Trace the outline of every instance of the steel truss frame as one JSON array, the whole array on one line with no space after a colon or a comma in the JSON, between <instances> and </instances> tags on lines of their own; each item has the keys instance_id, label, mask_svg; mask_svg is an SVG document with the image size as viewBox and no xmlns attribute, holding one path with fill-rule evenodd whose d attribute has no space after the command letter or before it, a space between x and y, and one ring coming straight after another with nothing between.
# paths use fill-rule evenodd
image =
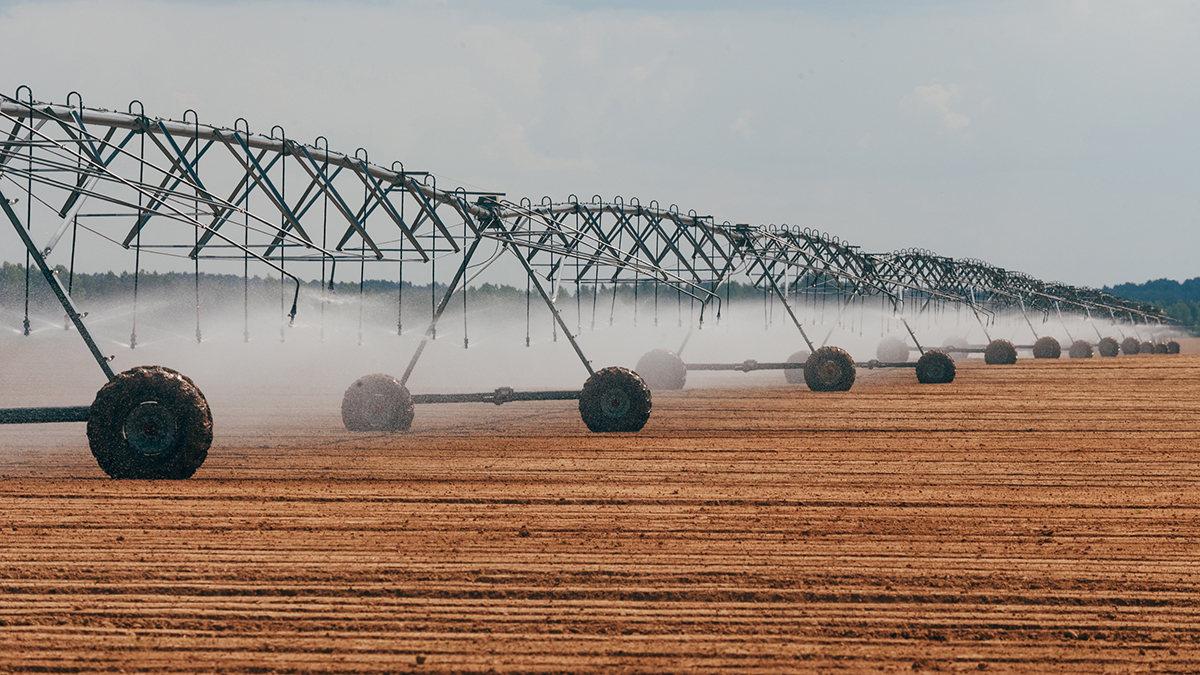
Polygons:
<instances>
[{"instance_id":1,"label":"steel truss frame","mask_svg":"<svg viewBox=\"0 0 1200 675\"><path fill-rule=\"evenodd\" d=\"M590 375L595 371L554 302L555 284L593 285L650 284L700 301L700 324L710 303L719 305L718 289L739 275L779 299L810 349L814 348L792 305L805 292L838 297L845 302L879 295L899 314L908 305L919 313L934 303L962 303L972 308L981 323L1001 309L1110 314L1137 323L1170 323L1157 308L1060 283L1047 283L976 260L957 260L915 249L875 255L818 231L786 227L719 224L711 217L631 200L509 201L500 193L439 189L433 175L395 163L386 168L370 162L364 149L348 155L330 150L323 137L311 144L295 142L277 125L266 135L252 133L240 118L232 129L202 124L191 110L179 121L148 117L136 102L124 113L84 107L75 93L62 105L37 102L19 93L14 97L0 95L0 203L108 377L113 376L68 296L45 262L70 226L80 225L128 249L153 251L194 260L239 260L266 266L296 283L290 316L294 317L301 282L287 264L320 262L331 282L338 263L457 261L457 272L441 299L402 379L407 382L453 293L469 284L472 263L485 268L506 253L516 258ZM29 234L33 220L54 220L54 233L39 247ZM6 193L26 200L24 218L12 207ZM494 242L495 250L485 262L477 262L484 241Z\"/></svg>"}]
</instances>

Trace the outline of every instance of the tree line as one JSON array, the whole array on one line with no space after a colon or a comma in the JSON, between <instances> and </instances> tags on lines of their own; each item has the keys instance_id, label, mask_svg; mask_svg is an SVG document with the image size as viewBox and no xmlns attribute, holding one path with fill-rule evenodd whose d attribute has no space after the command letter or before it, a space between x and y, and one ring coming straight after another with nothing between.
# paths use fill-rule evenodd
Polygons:
<instances>
[{"instance_id":1,"label":"tree line","mask_svg":"<svg viewBox=\"0 0 1200 675\"><path fill-rule=\"evenodd\" d=\"M294 288L291 281L269 275L264 277L226 274L141 271L137 276L131 272L72 273L60 264L56 270L64 286L69 286L72 298L83 310L91 303L111 304L132 298L136 284L139 294L184 298L195 295L198 283L203 302L278 302L281 295L289 296ZM1118 297L1153 304L1189 329L1200 331L1200 276L1183 282L1166 279L1106 286L1102 290ZM432 305L445 291L445 284L415 285L408 281L367 279L333 283L323 290L342 297L358 295L377 300L400 297L406 303L415 303L432 311ZM649 301L655 294L654 282L647 281L636 284L585 286L577 289L571 284L563 284L556 292L557 302L572 301L595 302L596 294L609 299L615 294L622 302L630 302L637 295L639 303ZM467 300L493 307L522 311L529 300L535 308L542 304L536 290L503 284L484 283L470 288ZM24 265L4 262L0 266L0 306L10 310L18 309L26 298L26 277ZM29 303L34 311L57 310L59 303L36 268L29 277ZM748 283L731 282L722 286L719 296L726 301L762 300L763 290ZM322 281L312 280L302 283L309 291L321 291ZM658 292L670 302L675 294L660 288Z\"/></svg>"},{"instance_id":2,"label":"tree line","mask_svg":"<svg viewBox=\"0 0 1200 675\"><path fill-rule=\"evenodd\" d=\"M290 298L295 286L291 280L269 275L264 277L229 274L142 271L136 275L132 272L72 273L60 264L54 270L81 310L92 304L112 304L132 299L136 288L140 297L160 297L177 298L183 306L199 292L203 303L278 302L281 294ZM416 285L408 281L365 279L361 281L344 281L323 285L320 280L302 281L302 290L344 297L362 296L375 302L403 295L403 302L429 307L445 293L445 283ZM4 262L0 266L0 306L13 311L24 304L27 290L31 309L58 311L59 303L36 266L27 279L24 265ZM554 290L556 302L583 300L591 303L598 297L629 302L637 295L639 303L650 301L655 295L655 282L647 281L638 283L587 285L577 288L572 283L564 283ZM536 289L503 284L484 283L470 287L468 300L490 306L525 307L528 300L536 307L543 303ZM762 299L763 291L748 283L732 282L721 286L720 297L724 300ZM658 287L659 296L676 300L676 292ZM454 295L461 301L461 290Z\"/></svg>"},{"instance_id":3,"label":"tree line","mask_svg":"<svg viewBox=\"0 0 1200 675\"><path fill-rule=\"evenodd\" d=\"M1102 287L1103 291L1119 297L1131 300L1150 303L1160 308L1168 315L1193 331L1200 331L1200 276L1180 282L1168 279L1151 280L1141 284L1127 283Z\"/></svg>"}]
</instances>

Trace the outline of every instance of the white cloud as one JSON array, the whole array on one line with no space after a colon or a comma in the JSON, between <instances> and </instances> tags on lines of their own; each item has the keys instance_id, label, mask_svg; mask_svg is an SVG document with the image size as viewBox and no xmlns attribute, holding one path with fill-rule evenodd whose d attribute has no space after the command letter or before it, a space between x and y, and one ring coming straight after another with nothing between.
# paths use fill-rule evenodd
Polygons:
<instances>
[{"instance_id":1,"label":"white cloud","mask_svg":"<svg viewBox=\"0 0 1200 675\"><path fill-rule=\"evenodd\" d=\"M730 126L731 132L745 139L749 140L754 134L754 129L751 123L756 115L754 109L744 109Z\"/></svg>"},{"instance_id":2,"label":"white cloud","mask_svg":"<svg viewBox=\"0 0 1200 675\"><path fill-rule=\"evenodd\" d=\"M968 126L970 122L969 118L964 114L951 110L951 104L958 101L960 97L957 85L951 84L948 89L940 84L934 84L929 86L917 86L913 88L912 93L902 100L902 106L908 107L936 114L945 128L951 131L958 131Z\"/></svg>"},{"instance_id":3,"label":"white cloud","mask_svg":"<svg viewBox=\"0 0 1200 675\"><path fill-rule=\"evenodd\" d=\"M494 26L476 24L458 33L455 40L474 51L470 63L503 86L510 87L515 94L524 97L533 97L540 94L541 69L545 61L537 46L531 41L514 37L510 32Z\"/></svg>"},{"instance_id":4,"label":"white cloud","mask_svg":"<svg viewBox=\"0 0 1200 675\"><path fill-rule=\"evenodd\" d=\"M485 142L482 148L486 156L504 163L509 163L521 171L532 172L560 171L571 169L595 170L595 162L589 158L572 159L554 158L534 149L526 136L526 128L498 109L492 112L494 127L489 139Z\"/></svg>"}]
</instances>

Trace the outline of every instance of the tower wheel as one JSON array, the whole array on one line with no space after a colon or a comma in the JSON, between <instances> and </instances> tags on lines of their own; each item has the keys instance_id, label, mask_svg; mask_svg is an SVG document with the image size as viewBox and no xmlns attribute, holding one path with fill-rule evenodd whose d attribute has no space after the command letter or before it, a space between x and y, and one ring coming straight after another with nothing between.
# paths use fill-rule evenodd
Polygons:
<instances>
[{"instance_id":1,"label":"tower wheel","mask_svg":"<svg viewBox=\"0 0 1200 675\"><path fill-rule=\"evenodd\" d=\"M359 378L345 392L341 408L343 424L348 431L407 431L411 426L415 413L414 404L410 391L395 378L389 375L376 373Z\"/></svg>"},{"instance_id":2,"label":"tower wheel","mask_svg":"<svg viewBox=\"0 0 1200 675\"><path fill-rule=\"evenodd\" d=\"M597 371L585 383L580 393L579 410L585 425L593 432L635 432L641 430L649 419L652 405L651 389L638 374L625 368L613 366Z\"/></svg>"},{"instance_id":3,"label":"tower wheel","mask_svg":"<svg viewBox=\"0 0 1200 675\"><path fill-rule=\"evenodd\" d=\"M89 411L87 434L90 448L102 470L114 479L187 479L205 462L212 440L212 417L207 401L191 379L172 369L160 366L139 366L119 374L99 390Z\"/></svg>"}]
</instances>

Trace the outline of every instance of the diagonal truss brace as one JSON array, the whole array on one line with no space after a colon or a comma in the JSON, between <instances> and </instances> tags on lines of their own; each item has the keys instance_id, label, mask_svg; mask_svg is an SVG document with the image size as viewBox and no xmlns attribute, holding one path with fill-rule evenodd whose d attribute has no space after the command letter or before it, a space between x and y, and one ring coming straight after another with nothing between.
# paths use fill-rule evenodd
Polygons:
<instances>
[{"instance_id":1,"label":"diagonal truss brace","mask_svg":"<svg viewBox=\"0 0 1200 675\"><path fill-rule=\"evenodd\" d=\"M77 309L58 277L50 267L16 214L12 209L7 198L0 191L0 205L25 245L30 256L36 263L70 319L73 323L110 383L115 379L115 375L109 363L109 358L102 354L83 321L83 316Z\"/></svg>"}]
</instances>

